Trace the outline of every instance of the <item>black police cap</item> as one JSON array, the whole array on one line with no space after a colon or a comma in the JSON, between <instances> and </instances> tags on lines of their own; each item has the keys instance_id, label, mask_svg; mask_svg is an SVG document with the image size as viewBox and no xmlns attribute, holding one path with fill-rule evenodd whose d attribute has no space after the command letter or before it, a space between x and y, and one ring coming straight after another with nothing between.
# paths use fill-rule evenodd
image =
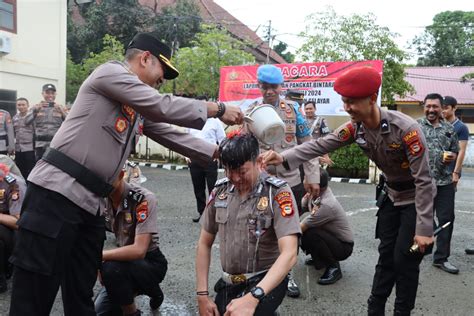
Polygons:
<instances>
[{"instance_id":1,"label":"black police cap","mask_svg":"<svg viewBox=\"0 0 474 316\"><path fill-rule=\"evenodd\" d=\"M45 84L44 86L43 84L42 90L43 92L49 90L51 90L56 91L56 87L52 84Z\"/></svg>"},{"instance_id":2,"label":"black police cap","mask_svg":"<svg viewBox=\"0 0 474 316\"><path fill-rule=\"evenodd\" d=\"M151 33L140 33L136 34L126 49L136 48L144 51L148 51L156 57L157 57L164 67L164 78L168 80L174 79L179 75L179 71L171 64L171 49L165 44L160 41L154 34L155 33L149 32Z\"/></svg>"},{"instance_id":3,"label":"black police cap","mask_svg":"<svg viewBox=\"0 0 474 316\"><path fill-rule=\"evenodd\" d=\"M304 91L296 90L289 89L286 95L286 96L291 99L294 100L304 100Z\"/></svg>"}]
</instances>

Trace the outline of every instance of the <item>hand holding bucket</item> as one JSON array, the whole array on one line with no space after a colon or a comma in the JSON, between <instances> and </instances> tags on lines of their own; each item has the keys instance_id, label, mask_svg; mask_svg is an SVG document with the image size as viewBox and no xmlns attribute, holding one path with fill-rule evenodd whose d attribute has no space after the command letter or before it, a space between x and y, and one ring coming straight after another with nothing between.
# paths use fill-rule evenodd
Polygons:
<instances>
[{"instance_id":1,"label":"hand holding bucket","mask_svg":"<svg viewBox=\"0 0 474 316\"><path fill-rule=\"evenodd\" d=\"M285 132L285 125L280 117L271 105L265 104L257 106L244 117L244 121L247 126L249 131L253 134L262 142L268 145L272 145L283 139Z\"/></svg>"}]
</instances>

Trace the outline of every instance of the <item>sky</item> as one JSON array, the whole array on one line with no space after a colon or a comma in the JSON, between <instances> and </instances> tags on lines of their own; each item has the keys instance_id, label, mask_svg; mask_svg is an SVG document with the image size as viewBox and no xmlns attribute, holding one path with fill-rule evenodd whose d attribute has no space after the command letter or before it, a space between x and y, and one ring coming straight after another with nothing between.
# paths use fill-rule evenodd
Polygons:
<instances>
[{"instance_id":1,"label":"sky","mask_svg":"<svg viewBox=\"0 0 474 316\"><path fill-rule=\"evenodd\" d=\"M423 33L424 27L432 24L433 17L438 13L445 11L474 11L474 1L462 0L398 0L392 1L378 0L293 0L289 1L265 0L213 0L254 31L258 29L257 33L262 36L270 19L275 34L288 33L276 36L276 39L285 42L293 52L302 45L303 41L295 35L305 30L305 17L312 13L325 10L326 6L332 6L338 15L365 14L372 13L376 16L378 25L386 26L393 32L401 35L394 39L400 48L410 52L407 42L412 40L415 36ZM415 55L410 61L416 62Z\"/></svg>"}]
</instances>

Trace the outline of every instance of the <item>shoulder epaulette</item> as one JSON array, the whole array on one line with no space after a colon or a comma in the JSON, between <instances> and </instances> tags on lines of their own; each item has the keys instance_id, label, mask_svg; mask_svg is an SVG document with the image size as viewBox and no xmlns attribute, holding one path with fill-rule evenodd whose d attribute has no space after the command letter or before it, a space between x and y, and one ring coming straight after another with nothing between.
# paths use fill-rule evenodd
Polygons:
<instances>
[{"instance_id":1,"label":"shoulder epaulette","mask_svg":"<svg viewBox=\"0 0 474 316\"><path fill-rule=\"evenodd\" d=\"M227 177L223 177L225 178L222 178L216 181L215 185L214 185L215 187L220 186L229 182L229 179Z\"/></svg>"},{"instance_id":2,"label":"shoulder epaulette","mask_svg":"<svg viewBox=\"0 0 474 316\"><path fill-rule=\"evenodd\" d=\"M5 176L4 180L5 178L5 180L8 184L12 184L12 183L16 182L16 180L13 176L9 175Z\"/></svg>"},{"instance_id":3,"label":"shoulder epaulette","mask_svg":"<svg viewBox=\"0 0 474 316\"><path fill-rule=\"evenodd\" d=\"M137 203L141 203L144 199L145 196L142 194L138 192L131 190L130 190L128 194L128 197Z\"/></svg>"},{"instance_id":4,"label":"shoulder epaulette","mask_svg":"<svg viewBox=\"0 0 474 316\"><path fill-rule=\"evenodd\" d=\"M132 161L127 161L127 163L130 167L134 168L137 167L137 163L136 163Z\"/></svg>"},{"instance_id":5,"label":"shoulder epaulette","mask_svg":"<svg viewBox=\"0 0 474 316\"><path fill-rule=\"evenodd\" d=\"M273 177L269 177L264 180L274 186L279 188L285 185L287 182L281 179Z\"/></svg>"}]
</instances>

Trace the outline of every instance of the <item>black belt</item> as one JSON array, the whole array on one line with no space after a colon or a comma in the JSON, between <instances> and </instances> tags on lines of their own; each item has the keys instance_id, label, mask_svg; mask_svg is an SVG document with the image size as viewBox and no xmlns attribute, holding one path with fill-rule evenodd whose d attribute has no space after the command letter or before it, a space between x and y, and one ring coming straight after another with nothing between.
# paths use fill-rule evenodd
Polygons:
<instances>
[{"instance_id":1,"label":"black belt","mask_svg":"<svg viewBox=\"0 0 474 316\"><path fill-rule=\"evenodd\" d=\"M52 141L53 137L54 136L44 135L35 135L35 140L38 141Z\"/></svg>"},{"instance_id":2,"label":"black belt","mask_svg":"<svg viewBox=\"0 0 474 316\"><path fill-rule=\"evenodd\" d=\"M0 135L0 140L7 140L8 139L8 135L6 134L4 135Z\"/></svg>"},{"instance_id":3,"label":"black belt","mask_svg":"<svg viewBox=\"0 0 474 316\"><path fill-rule=\"evenodd\" d=\"M53 148L48 148L42 158L45 161L58 168L77 180L82 185L90 191L102 197L107 197L113 190L113 186L103 180L92 171L77 162L63 153Z\"/></svg>"},{"instance_id":4,"label":"black belt","mask_svg":"<svg viewBox=\"0 0 474 316\"><path fill-rule=\"evenodd\" d=\"M402 191L407 190L414 189L415 187L414 181L406 181L402 182L386 182L387 186L394 190L398 191Z\"/></svg>"}]
</instances>

